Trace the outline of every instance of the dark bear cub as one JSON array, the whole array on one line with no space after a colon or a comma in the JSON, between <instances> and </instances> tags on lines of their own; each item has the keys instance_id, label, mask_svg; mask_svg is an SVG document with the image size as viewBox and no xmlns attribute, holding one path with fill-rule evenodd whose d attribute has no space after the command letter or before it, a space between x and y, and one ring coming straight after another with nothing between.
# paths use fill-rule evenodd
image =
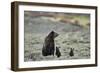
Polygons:
<instances>
[{"instance_id":1,"label":"dark bear cub","mask_svg":"<svg viewBox=\"0 0 100 73\"><path fill-rule=\"evenodd\" d=\"M74 48L71 48L69 55L72 56L74 56Z\"/></svg>"},{"instance_id":2,"label":"dark bear cub","mask_svg":"<svg viewBox=\"0 0 100 73\"><path fill-rule=\"evenodd\" d=\"M56 56L59 57L61 56L61 53L58 47L56 47Z\"/></svg>"}]
</instances>

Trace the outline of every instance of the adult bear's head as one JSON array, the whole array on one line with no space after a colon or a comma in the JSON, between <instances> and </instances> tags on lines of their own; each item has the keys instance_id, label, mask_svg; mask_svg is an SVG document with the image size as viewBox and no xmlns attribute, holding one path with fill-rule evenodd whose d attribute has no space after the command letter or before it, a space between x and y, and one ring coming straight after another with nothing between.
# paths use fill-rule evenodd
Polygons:
<instances>
[{"instance_id":1,"label":"adult bear's head","mask_svg":"<svg viewBox=\"0 0 100 73\"><path fill-rule=\"evenodd\" d=\"M59 34L53 31L51 31L47 37L52 38L53 38L53 39L59 35Z\"/></svg>"}]
</instances>

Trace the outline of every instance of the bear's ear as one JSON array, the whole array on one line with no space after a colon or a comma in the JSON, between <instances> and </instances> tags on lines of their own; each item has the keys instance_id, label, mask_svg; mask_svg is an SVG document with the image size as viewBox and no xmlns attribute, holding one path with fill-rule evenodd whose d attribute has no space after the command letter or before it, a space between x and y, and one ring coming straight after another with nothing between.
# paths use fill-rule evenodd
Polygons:
<instances>
[{"instance_id":1,"label":"bear's ear","mask_svg":"<svg viewBox=\"0 0 100 73\"><path fill-rule=\"evenodd\" d=\"M50 36L52 36L54 35L54 31L52 31L48 34L48 38Z\"/></svg>"}]
</instances>

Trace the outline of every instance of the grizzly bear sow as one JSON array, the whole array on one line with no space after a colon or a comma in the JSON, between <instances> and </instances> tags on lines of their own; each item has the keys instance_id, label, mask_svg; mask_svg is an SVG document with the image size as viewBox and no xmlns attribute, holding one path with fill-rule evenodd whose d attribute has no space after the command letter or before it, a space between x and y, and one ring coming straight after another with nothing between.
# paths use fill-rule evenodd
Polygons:
<instances>
[{"instance_id":1,"label":"grizzly bear sow","mask_svg":"<svg viewBox=\"0 0 100 73\"><path fill-rule=\"evenodd\" d=\"M51 31L45 39L42 50L42 55L44 56L53 55L54 57L55 47L54 38L58 36L58 34L56 32L52 31Z\"/></svg>"}]
</instances>

